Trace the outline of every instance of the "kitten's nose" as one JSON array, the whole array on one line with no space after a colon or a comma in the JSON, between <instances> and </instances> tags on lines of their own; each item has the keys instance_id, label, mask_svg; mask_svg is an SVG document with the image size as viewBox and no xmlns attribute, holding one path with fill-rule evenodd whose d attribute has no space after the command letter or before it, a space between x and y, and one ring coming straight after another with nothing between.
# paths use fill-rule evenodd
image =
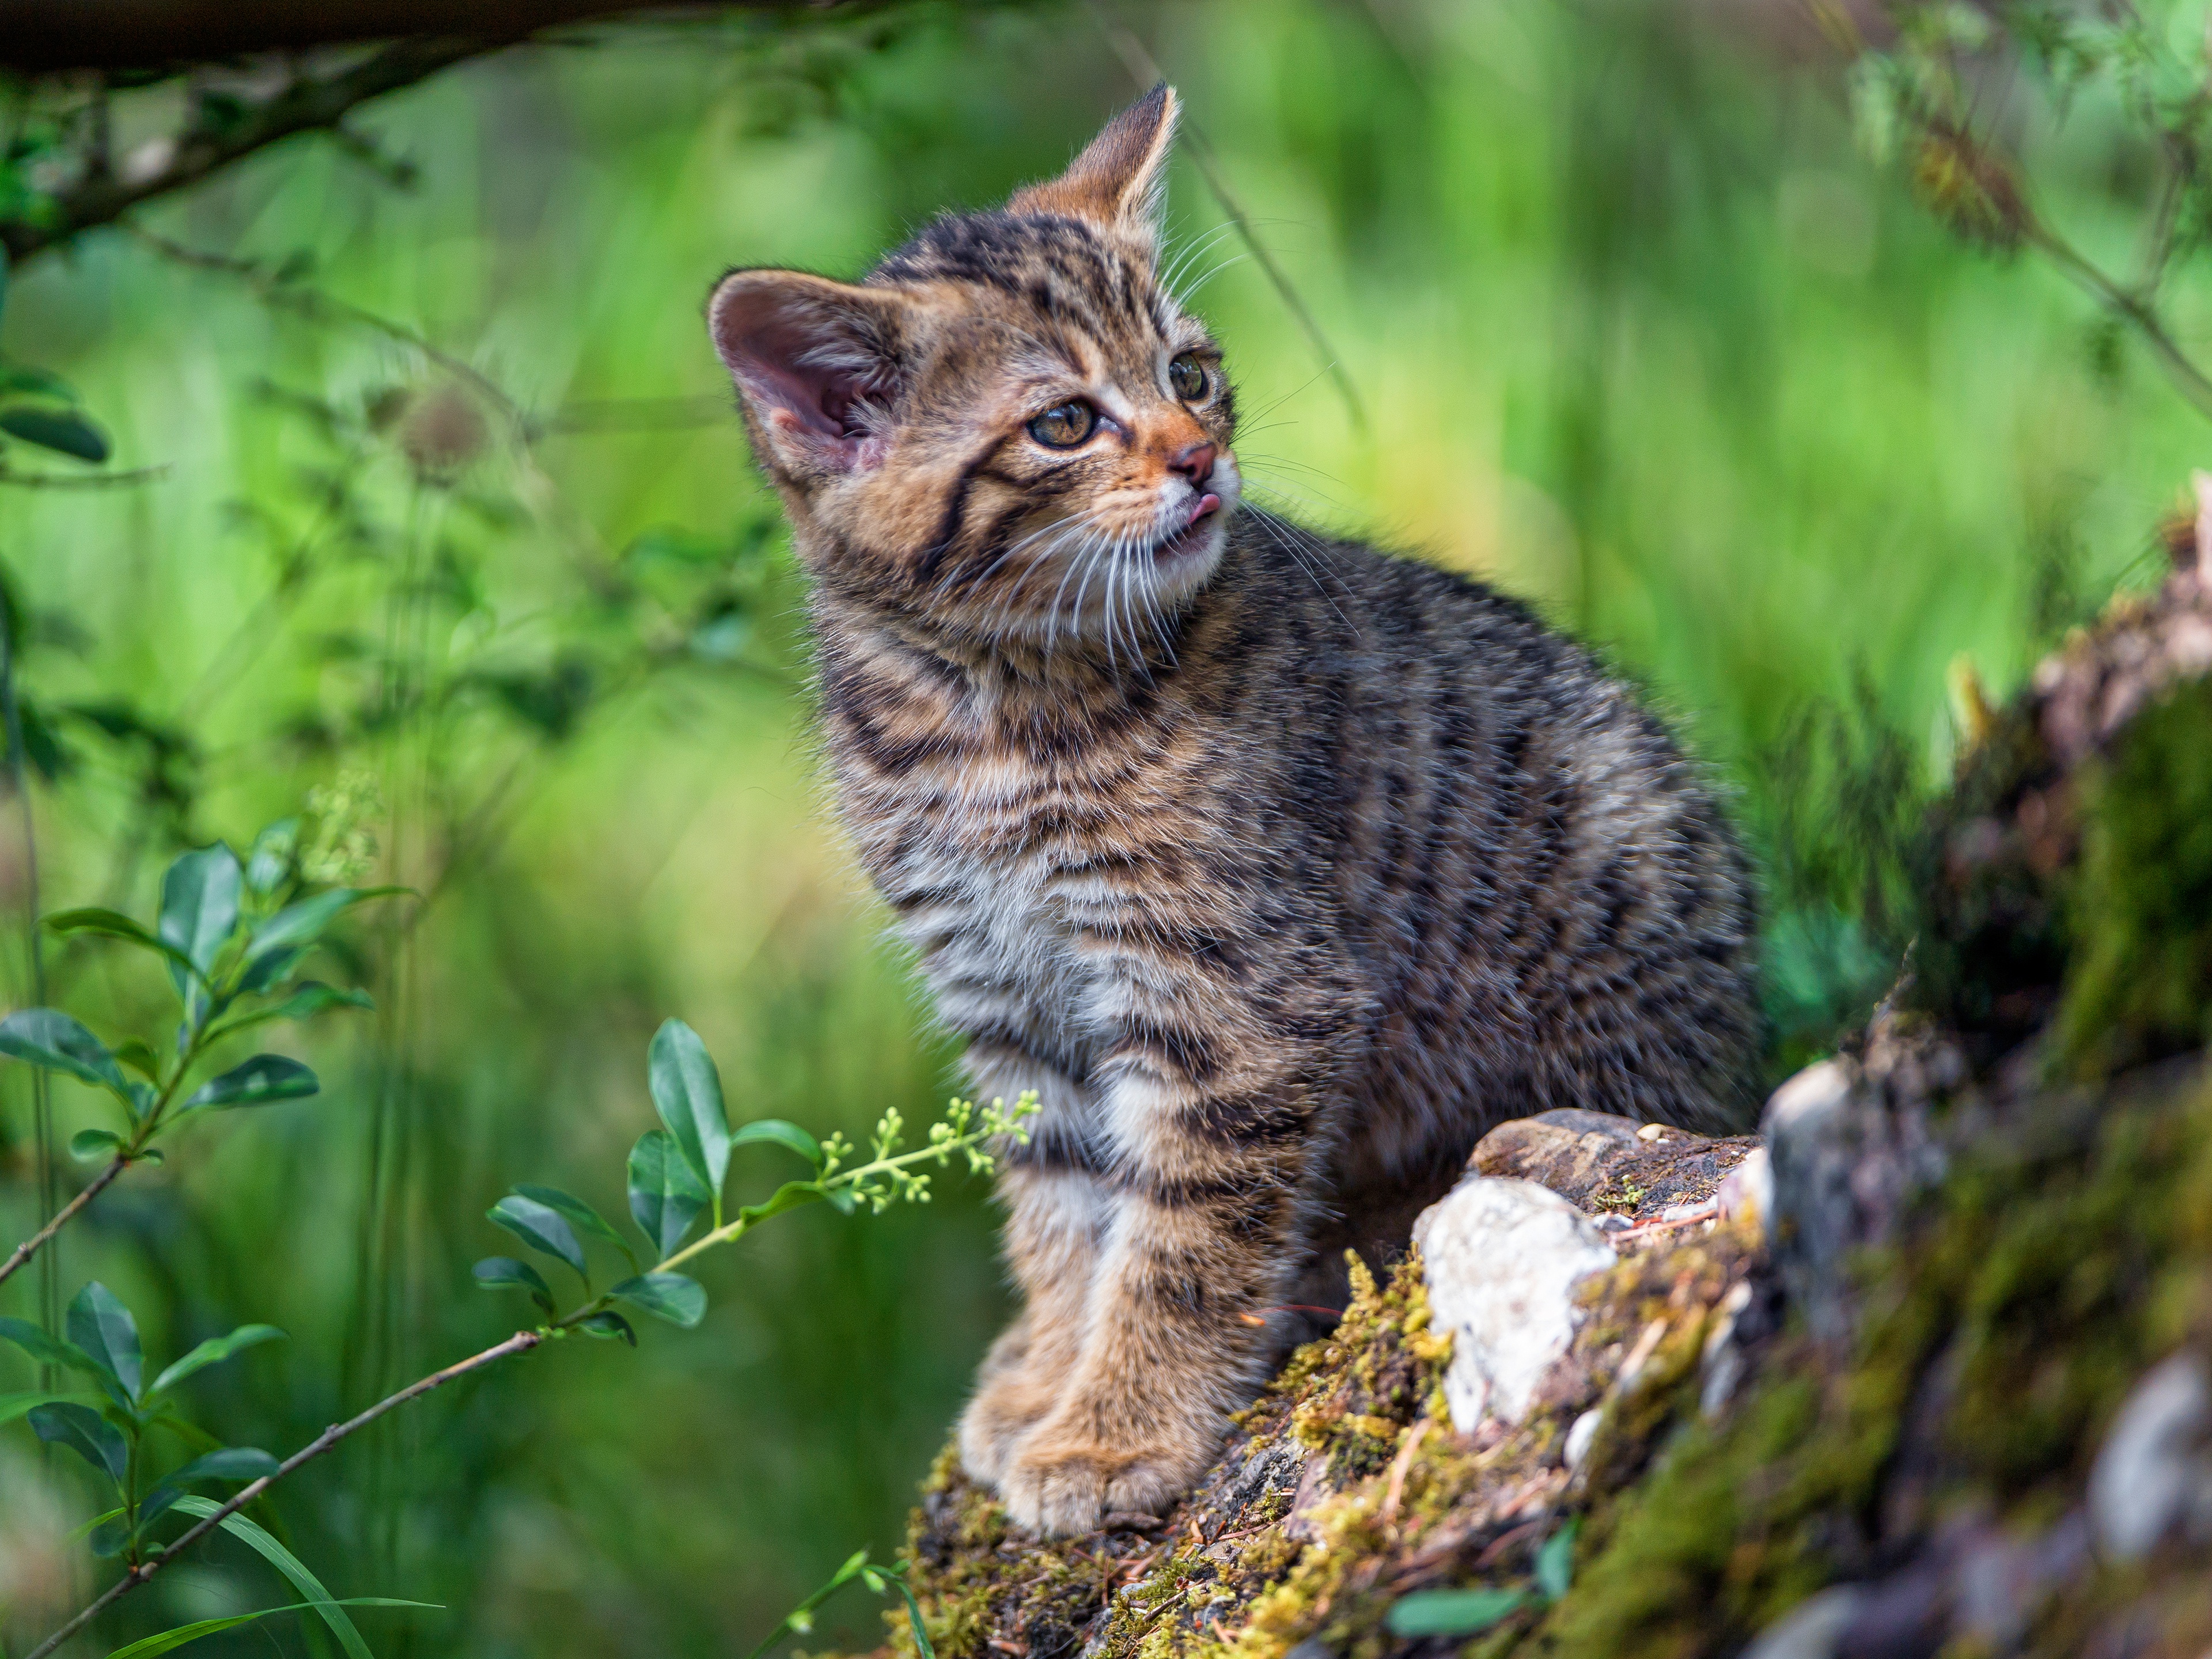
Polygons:
<instances>
[{"instance_id":1,"label":"kitten's nose","mask_svg":"<svg viewBox=\"0 0 2212 1659\"><path fill-rule=\"evenodd\" d=\"M1202 489L1211 477L1218 452L1216 445L1208 441L1201 441L1188 447L1168 463L1170 471L1184 476L1194 487Z\"/></svg>"}]
</instances>

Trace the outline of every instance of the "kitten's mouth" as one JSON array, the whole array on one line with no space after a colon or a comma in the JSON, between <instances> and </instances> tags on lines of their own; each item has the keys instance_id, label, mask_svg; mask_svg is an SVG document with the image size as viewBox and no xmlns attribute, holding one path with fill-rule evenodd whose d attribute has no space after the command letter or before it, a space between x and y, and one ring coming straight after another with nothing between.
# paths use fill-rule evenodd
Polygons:
<instances>
[{"instance_id":1,"label":"kitten's mouth","mask_svg":"<svg viewBox=\"0 0 2212 1659\"><path fill-rule=\"evenodd\" d=\"M1158 562L1169 560L1200 546L1224 505L1218 495L1207 491L1194 504L1184 526L1156 545L1153 556Z\"/></svg>"}]
</instances>

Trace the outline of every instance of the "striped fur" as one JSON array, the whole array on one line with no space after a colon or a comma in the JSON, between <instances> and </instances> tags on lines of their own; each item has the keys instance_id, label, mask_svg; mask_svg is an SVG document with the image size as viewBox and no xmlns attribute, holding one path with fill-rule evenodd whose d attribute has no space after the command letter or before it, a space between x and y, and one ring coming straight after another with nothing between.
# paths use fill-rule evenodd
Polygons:
<instances>
[{"instance_id":1,"label":"striped fur","mask_svg":"<svg viewBox=\"0 0 2212 1659\"><path fill-rule=\"evenodd\" d=\"M1305 1320L1287 1304L1335 1304L1347 1244L1376 1259L1402 1247L1413 1214L1449 1185L1479 1135L1501 1119L1571 1104L1714 1130L1744 1121L1754 1029L1746 868L1717 806L1660 726L1581 649L1481 585L1315 534L1241 503L1231 397L1212 340L1156 277L1153 208L1175 108L1164 88L1112 123L1066 174L992 211L941 220L854 287L787 271L737 271L717 288L709 318L762 463L781 491L811 577L828 751L844 817L985 1097L1037 1090L1045 1107L1032 1143L1006 1158L1006 1250L1026 1308L990 1352L960 1428L963 1459L1027 1526L1073 1533L1110 1510L1156 1510L1207 1463L1224 1425ZM1097 411L1097 434L1063 450L1030 435L1031 417L1073 399Z\"/></svg>"}]
</instances>

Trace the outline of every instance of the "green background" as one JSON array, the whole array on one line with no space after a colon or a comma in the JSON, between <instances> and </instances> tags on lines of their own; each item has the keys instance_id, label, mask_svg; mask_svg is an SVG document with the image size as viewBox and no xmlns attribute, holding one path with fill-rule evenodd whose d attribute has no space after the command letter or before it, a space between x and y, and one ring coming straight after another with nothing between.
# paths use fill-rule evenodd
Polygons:
<instances>
[{"instance_id":1,"label":"green background","mask_svg":"<svg viewBox=\"0 0 2212 1659\"><path fill-rule=\"evenodd\" d=\"M481 1213L513 1182L558 1182L620 1215L622 1157L650 1118L643 1050L664 1016L687 1018L719 1056L733 1110L859 1134L889 1105L923 1122L950 1091L951 1059L827 813L809 732L797 582L699 320L708 285L729 264L787 263L848 276L943 206L987 204L1060 164L1139 84L1114 32L1136 38L1180 86L1193 131L1321 331L1317 345L1234 233L1198 252L1192 298L1224 340L1247 419L1239 453L1269 504L1489 578L1586 635L1655 696L1729 790L1773 885L1767 985L1781 1066L1881 987L1893 957L1870 903L1866 846L1944 773L1955 738L1946 679L1962 659L1997 693L2117 581L2155 574L2153 529L2205 450L2201 423L2051 270L1961 246L1853 141L1839 62L1796 12L1742 3L1200 3L1149 10L906 9L842 25L626 24L465 66L368 108L356 125L416 171L409 190L327 142L291 142L141 217L178 245L267 263L311 254L312 275L267 289L112 232L15 273L0 349L68 375L115 436L118 466L167 469L133 488L0 493L0 552L33 623L22 678L66 765L36 793L41 902L149 904L176 847L251 833L344 770L380 780L385 874L432 897L356 927L325 975L367 984L380 1007L301 1034L325 1096L204 1126L109 1194L58 1252L63 1295L98 1276L136 1307L155 1355L251 1319L292 1335L191 1385L191 1409L226 1440L286 1451L390 1388L511 1330L520 1309L470 1287L469 1262L512 1248ZM363 1615L380 1651L480 1655L741 1653L855 1547L887 1550L1005 1304L983 1192L947 1175L935 1204L867 1220L808 1211L709 1261L704 1328L647 1330L641 1351L573 1341L408 1411L289 1485L277 1506L293 1545L337 1592L442 1601L440 1615ZM0 1432L0 1632L20 1651L103 1579L82 1548L56 1544L92 1497L20 1426ZM2099 253L2124 247L2129 193L2111 112L2086 101L2041 163L2052 211ZM125 1604L111 1637L278 1599L253 1558L218 1547ZM58 998L109 1033L159 1025L162 987L139 962L100 949L51 952ZM0 1069L0 1242L35 1224L27 1073ZM1186 156L1172 179L1172 242L1195 250L1227 217ZM872 1644L874 1610L856 1591L804 1645ZM397 333L331 301L408 330L500 388L522 421ZM0 834L0 902L21 918L29 872L16 836ZM289 1620L205 1650L315 1643ZM59 1085L63 1133L98 1119L91 1096ZM461 464L420 470L441 410ZM732 1179L764 1188L781 1155L749 1150ZM34 1273L0 1290L0 1313L34 1314Z\"/></svg>"}]
</instances>

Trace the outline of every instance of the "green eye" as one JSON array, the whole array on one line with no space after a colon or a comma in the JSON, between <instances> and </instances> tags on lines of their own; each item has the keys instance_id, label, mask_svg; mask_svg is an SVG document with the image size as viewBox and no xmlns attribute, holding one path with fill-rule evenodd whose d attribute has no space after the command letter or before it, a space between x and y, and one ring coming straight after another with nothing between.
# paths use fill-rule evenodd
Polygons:
<instances>
[{"instance_id":1,"label":"green eye","mask_svg":"<svg viewBox=\"0 0 2212 1659\"><path fill-rule=\"evenodd\" d=\"M1090 404L1079 401L1072 401L1054 407L1032 418L1027 424L1027 431L1038 442L1049 447L1066 448L1077 447L1091 435L1096 425L1096 413Z\"/></svg>"},{"instance_id":2,"label":"green eye","mask_svg":"<svg viewBox=\"0 0 2212 1659\"><path fill-rule=\"evenodd\" d=\"M1170 362L1168 372L1170 386L1176 397L1186 403L1196 402L1206 395L1209 388L1210 378L1206 368L1194 356L1186 353L1177 356Z\"/></svg>"}]
</instances>

